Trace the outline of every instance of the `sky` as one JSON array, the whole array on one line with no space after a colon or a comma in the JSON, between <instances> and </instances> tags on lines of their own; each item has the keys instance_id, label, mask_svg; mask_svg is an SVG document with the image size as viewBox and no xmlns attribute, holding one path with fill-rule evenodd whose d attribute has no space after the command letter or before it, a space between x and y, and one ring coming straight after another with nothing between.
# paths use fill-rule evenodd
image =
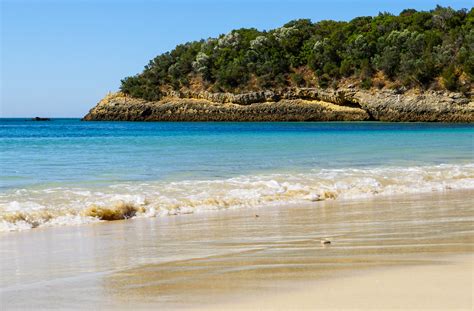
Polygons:
<instances>
[{"instance_id":1,"label":"sky","mask_svg":"<svg viewBox=\"0 0 474 311\"><path fill-rule=\"evenodd\" d=\"M122 78L141 72L148 61L157 55L172 49L178 44L215 36L243 27L254 27L263 31L278 27L293 19L310 18L313 22L325 19L348 20L358 16L376 15L380 12L398 13L404 9L430 10L438 4L458 9L472 7L472 0L440 1L413 0L409 1L341 0L322 1L298 0L293 1L269 0L205 0L201 1L179 0L173 1L143 0L0 0L1 25L0 74L0 117L83 117L107 92L118 90Z\"/></svg>"}]
</instances>

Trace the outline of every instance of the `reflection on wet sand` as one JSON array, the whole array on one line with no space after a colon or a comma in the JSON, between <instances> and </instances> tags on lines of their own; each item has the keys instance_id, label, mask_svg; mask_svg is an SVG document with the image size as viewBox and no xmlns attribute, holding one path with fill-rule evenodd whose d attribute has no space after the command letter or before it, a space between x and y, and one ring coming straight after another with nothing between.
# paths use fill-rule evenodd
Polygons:
<instances>
[{"instance_id":1,"label":"reflection on wet sand","mask_svg":"<svg viewBox=\"0 0 474 311\"><path fill-rule=\"evenodd\" d=\"M285 293L307 282L319 282L347 275L386 267L415 266L444 262L442 255L474 253L474 212L471 205L474 192L453 192L436 194L385 198L363 201L327 201L301 205L242 210L234 210L152 219L139 219L76 227L38 229L34 232L13 232L0 237L2 278L1 285L2 303L11 308L37 307L86 308L191 307L211 305L225 301L232 297L258 296L270 292ZM331 245L321 244L321 239L330 239ZM23 256L28 251L34 253L34 257Z\"/></svg>"},{"instance_id":2,"label":"reflection on wet sand","mask_svg":"<svg viewBox=\"0 0 474 311\"><path fill-rule=\"evenodd\" d=\"M104 286L112 296L146 302L157 302L189 306L209 303L210 297L217 302L228 294L254 295L259 291L273 291L291 287L291 282L324 279L342 274L345 270L358 270L376 267L407 265L420 265L437 262L433 255L463 253L473 251L473 214L465 200L460 200L454 195L445 195L403 199L399 198L364 202L326 202L320 205L287 207L268 211L260 210L258 219L254 219L249 213L239 213L235 217L209 219L206 225L178 239L193 240L198 239L210 249L225 250L224 254L146 265L112 274L104 279ZM320 244L321 237L332 241L330 245ZM463 193L464 199L471 194Z\"/></svg>"}]
</instances>

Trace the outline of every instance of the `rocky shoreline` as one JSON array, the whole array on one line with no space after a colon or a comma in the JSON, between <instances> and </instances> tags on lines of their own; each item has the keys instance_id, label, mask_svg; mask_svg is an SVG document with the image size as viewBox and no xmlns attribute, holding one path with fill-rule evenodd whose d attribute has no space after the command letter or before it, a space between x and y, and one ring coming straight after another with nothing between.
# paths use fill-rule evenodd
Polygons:
<instances>
[{"instance_id":1,"label":"rocky shoreline","mask_svg":"<svg viewBox=\"0 0 474 311\"><path fill-rule=\"evenodd\" d=\"M335 89L305 88L294 88L282 90L268 90L241 94L182 91L171 91L159 101L152 102L130 97L120 92L109 94L96 105L83 119L87 121L241 121L366 121L411 122L474 122L474 104L471 94L467 96L462 94L437 91L418 92L413 89L405 92L394 90L364 90L350 87Z\"/></svg>"}]
</instances>

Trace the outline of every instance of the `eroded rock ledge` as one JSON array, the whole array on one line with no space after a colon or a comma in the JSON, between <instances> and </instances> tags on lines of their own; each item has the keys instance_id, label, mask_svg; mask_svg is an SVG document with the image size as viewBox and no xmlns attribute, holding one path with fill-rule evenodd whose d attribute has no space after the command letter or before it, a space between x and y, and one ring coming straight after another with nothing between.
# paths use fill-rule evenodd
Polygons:
<instances>
[{"instance_id":1,"label":"eroded rock ledge","mask_svg":"<svg viewBox=\"0 0 474 311\"><path fill-rule=\"evenodd\" d=\"M392 90L363 90L349 87L337 89L297 88L276 91L270 90L240 94L181 91L173 91L159 101L151 102L126 96L121 93L109 94L103 99L85 116L83 120L161 121L356 121L373 120L399 122L406 121L443 122L474 122L474 105L471 95L466 96L459 93L433 92L418 93L411 91L403 93Z\"/></svg>"}]
</instances>

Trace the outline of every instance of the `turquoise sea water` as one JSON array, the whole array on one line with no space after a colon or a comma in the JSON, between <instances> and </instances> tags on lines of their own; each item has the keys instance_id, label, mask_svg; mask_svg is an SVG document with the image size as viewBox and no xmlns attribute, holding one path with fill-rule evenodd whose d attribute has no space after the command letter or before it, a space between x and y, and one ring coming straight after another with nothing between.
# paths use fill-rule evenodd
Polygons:
<instances>
[{"instance_id":1,"label":"turquoise sea water","mask_svg":"<svg viewBox=\"0 0 474 311\"><path fill-rule=\"evenodd\" d=\"M21 119L0 119L1 174L0 179L0 230L12 230L47 225L96 221L85 211L92 206L114 209L120 204L130 205L137 210L135 215L154 216L171 213L194 212L199 210L254 206L302 200L314 201L329 198L350 198L374 195L474 187L473 147L474 126L470 124L403 123L186 123L81 122L77 119L55 119L45 122L37 122Z\"/></svg>"}]
</instances>

